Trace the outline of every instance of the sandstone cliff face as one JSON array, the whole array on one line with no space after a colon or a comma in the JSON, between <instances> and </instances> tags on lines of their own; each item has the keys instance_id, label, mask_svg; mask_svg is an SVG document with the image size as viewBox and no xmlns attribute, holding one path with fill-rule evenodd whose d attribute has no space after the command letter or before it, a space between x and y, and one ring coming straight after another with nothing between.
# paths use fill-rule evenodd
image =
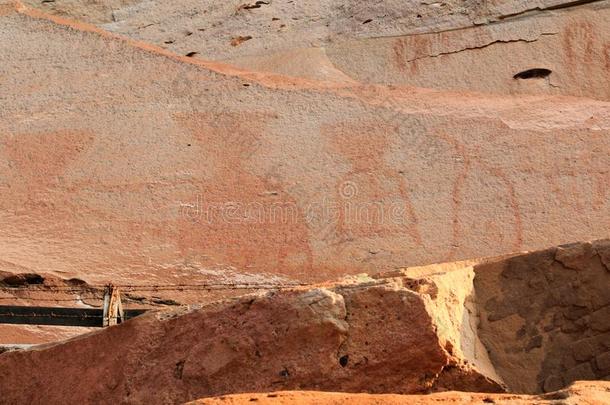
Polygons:
<instances>
[{"instance_id":1,"label":"sandstone cliff face","mask_svg":"<svg viewBox=\"0 0 610 405\"><path fill-rule=\"evenodd\" d=\"M309 390L407 394L449 390L533 393L557 390L579 379L608 379L608 301L610 242L600 241L559 247L543 251L474 262L412 268L385 275L348 277L337 282L250 295L206 305L147 314L117 326L37 350L9 352L0 355L0 391L7 403L94 403L102 397L104 402L141 404L174 403L228 393Z\"/></svg>"},{"instance_id":2,"label":"sandstone cliff face","mask_svg":"<svg viewBox=\"0 0 610 405\"><path fill-rule=\"evenodd\" d=\"M68 279L76 276L92 283L138 283L144 278L155 283L241 282L257 278L276 283L292 280L318 281L350 273L386 271L403 266L492 255L607 236L609 144L610 108L606 101L552 96L503 96L430 90L330 80L323 81L246 71L192 57L179 56L149 44L120 39L96 27L67 22L21 6L4 5L0 18L3 97L0 101L0 182L2 221L0 231L1 269L7 272L49 274ZM483 35L484 42L513 36L500 32ZM603 18L606 8L581 12ZM596 56L600 50L597 38L591 46ZM597 19L591 19L591 30L598 30Z\"/></svg>"},{"instance_id":3,"label":"sandstone cliff face","mask_svg":"<svg viewBox=\"0 0 610 405\"><path fill-rule=\"evenodd\" d=\"M32 6L96 23L105 29L161 46L179 54L210 60L221 60L247 69L349 83L360 82L402 84L431 88L478 91L506 94L558 94L590 97L605 100L610 99L610 83L607 77L610 64L610 29L606 23L610 16L610 2L606 1L453 1L399 1L338 3L324 0L247 2L236 0L222 2L183 0L170 2L151 0L143 2L125 1L93 6L89 2L47 3L31 0ZM536 69L540 74L517 79L513 76ZM120 3L135 3L126 7Z\"/></svg>"},{"instance_id":4,"label":"sandstone cliff face","mask_svg":"<svg viewBox=\"0 0 610 405\"><path fill-rule=\"evenodd\" d=\"M335 67L356 80L409 85L421 87L477 91L504 94L559 94L589 97L602 100L610 100L610 84L607 78L610 67L610 29L606 23L610 17L610 2L597 2L589 6L534 13L525 18L521 15L514 19L504 19L497 23L463 29L387 38L352 39L331 45L326 52ZM385 69L378 69L379 64L384 64Z\"/></svg>"},{"instance_id":5,"label":"sandstone cliff face","mask_svg":"<svg viewBox=\"0 0 610 405\"><path fill-rule=\"evenodd\" d=\"M607 383L568 385L578 380L610 380L610 244L607 240L610 210L610 0L467 0L305 1L0 0L0 300L1 304L101 307L105 283L120 284L125 305L140 308L171 307L116 326L50 345L16 346L65 339L79 332L72 328L0 325L0 404L7 403L176 403L225 394L284 390L370 392L373 396L301 392L222 397L208 401L245 402L467 402L607 403ZM418 394L449 390L477 391L490 394L445 394L428 397L376 396L389 393ZM565 246L566 241L599 239ZM496 394L504 390L525 395Z\"/></svg>"}]
</instances>

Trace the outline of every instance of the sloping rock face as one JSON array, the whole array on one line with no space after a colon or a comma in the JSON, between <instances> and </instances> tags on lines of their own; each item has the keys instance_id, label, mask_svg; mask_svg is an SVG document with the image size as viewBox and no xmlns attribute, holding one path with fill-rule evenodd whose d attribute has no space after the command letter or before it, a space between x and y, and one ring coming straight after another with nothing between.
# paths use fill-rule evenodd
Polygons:
<instances>
[{"instance_id":1,"label":"sloping rock face","mask_svg":"<svg viewBox=\"0 0 610 405\"><path fill-rule=\"evenodd\" d=\"M91 403L103 398L105 402L142 404L173 403L231 393L305 390L408 394L450 390L485 392L511 391L530 394L559 389L579 379L608 379L608 297L610 240L564 246L505 258L412 268L385 275L349 277L337 282L251 295L202 306L147 314L117 326L38 350L13 351L0 354L0 391L7 403ZM567 282L578 280L578 288Z\"/></svg>"},{"instance_id":2,"label":"sloping rock face","mask_svg":"<svg viewBox=\"0 0 610 405\"><path fill-rule=\"evenodd\" d=\"M230 283L258 279L277 284L292 280L317 281L350 273L386 271L404 266L499 254L586 239L606 237L610 203L608 196L610 104L600 100L544 96L500 96L458 93L327 80L319 81L243 71L224 65L176 55L152 45L121 39L93 26L68 22L10 3L0 13L2 88L0 127L1 269L13 273L32 273L81 278L91 283L199 283L215 279Z\"/></svg>"},{"instance_id":3,"label":"sloping rock face","mask_svg":"<svg viewBox=\"0 0 610 405\"><path fill-rule=\"evenodd\" d=\"M28 4L96 23L105 29L161 46L179 54L228 62L249 69L344 82L365 82L403 84L434 88L481 91L505 94L558 94L582 96L610 100L610 82L607 77L610 66L610 1L604 1L443 1L398 1L339 3L327 0L247 2L243 1L147 0L124 6L117 0L106 5L105 14L99 10L100 6L81 1L42 3L30 0Z\"/></svg>"},{"instance_id":4,"label":"sloping rock face","mask_svg":"<svg viewBox=\"0 0 610 405\"><path fill-rule=\"evenodd\" d=\"M189 405L235 405L256 403L267 405L302 404L331 405L339 405L347 403L359 405L375 405L382 404L393 405L397 404L412 405L423 405L444 403L451 404L462 404L487 403L511 405L529 405L534 403L541 405L558 405L562 404L577 405L604 405L610 401L610 382L597 382L579 382L572 385L567 389L543 395L480 394L473 393L453 392L418 396L414 395L379 395L312 392L277 392L265 394L243 394L204 399L189 403Z\"/></svg>"}]
</instances>

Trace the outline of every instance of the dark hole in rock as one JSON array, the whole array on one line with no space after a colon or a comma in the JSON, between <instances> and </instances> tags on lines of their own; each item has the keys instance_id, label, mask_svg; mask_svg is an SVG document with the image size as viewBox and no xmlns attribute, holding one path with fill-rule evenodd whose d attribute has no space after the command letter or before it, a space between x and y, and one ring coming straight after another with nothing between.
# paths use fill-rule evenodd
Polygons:
<instances>
[{"instance_id":1,"label":"dark hole in rock","mask_svg":"<svg viewBox=\"0 0 610 405\"><path fill-rule=\"evenodd\" d=\"M177 362L175 366L174 373L174 377L178 379L182 379L185 362L185 360L180 360L182 361Z\"/></svg>"},{"instance_id":2,"label":"dark hole in rock","mask_svg":"<svg viewBox=\"0 0 610 405\"><path fill-rule=\"evenodd\" d=\"M529 69L518 73L513 76L514 79L523 79L540 78L544 78L549 76L552 72L551 70L543 68L532 68L534 69Z\"/></svg>"},{"instance_id":3,"label":"dark hole in rock","mask_svg":"<svg viewBox=\"0 0 610 405\"><path fill-rule=\"evenodd\" d=\"M44 282L44 277L41 276L37 274L26 274L25 276L25 280L27 284L43 284Z\"/></svg>"},{"instance_id":4,"label":"dark hole in rock","mask_svg":"<svg viewBox=\"0 0 610 405\"><path fill-rule=\"evenodd\" d=\"M195 51L191 52L190 52L185 55L185 56L189 57L193 57L195 55L199 53Z\"/></svg>"},{"instance_id":5,"label":"dark hole in rock","mask_svg":"<svg viewBox=\"0 0 610 405\"><path fill-rule=\"evenodd\" d=\"M253 4L248 4L243 6L244 9L254 9L259 8L263 5L267 5L270 3L266 1L259 1L261 0L257 1Z\"/></svg>"},{"instance_id":6,"label":"dark hole in rock","mask_svg":"<svg viewBox=\"0 0 610 405\"><path fill-rule=\"evenodd\" d=\"M69 285L76 286L82 286L87 285L87 282L81 279L77 278L72 278L68 280L65 282Z\"/></svg>"},{"instance_id":7,"label":"dark hole in rock","mask_svg":"<svg viewBox=\"0 0 610 405\"><path fill-rule=\"evenodd\" d=\"M34 285L39 285L44 283L44 277L34 273L21 273L23 274L18 274L6 277L1 281L5 284L11 286Z\"/></svg>"},{"instance_id":8,"label":"dark hole in rock","mask_svg":"<svg viewBox=\"0 0 610 405\"><path fill-rule=\"evenodd\" d=\"M373 19L368 19L362 22L364 23L361 24L367 24L373 21L371 20Z\"/></svg>"},{"instance_id":9,"label":"dark hole in rock","mask_svg":"<svg viewBox=\"0 0 610 405\"><path fill-rule=\"evenodd\" d=\"M346 367L348 363L349 359L349 355L345 355L341 357L340 356L339 363L341 367Z\"/></svg>"}]
</instances>

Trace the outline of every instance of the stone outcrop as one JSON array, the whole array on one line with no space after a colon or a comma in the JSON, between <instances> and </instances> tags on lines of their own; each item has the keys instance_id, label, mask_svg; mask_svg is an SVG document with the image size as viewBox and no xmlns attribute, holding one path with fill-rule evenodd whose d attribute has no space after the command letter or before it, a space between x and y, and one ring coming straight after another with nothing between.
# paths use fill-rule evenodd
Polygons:
<instances>
[{"instance_id":1,"label":"stone outcrop","mask_svg":"<svg viewBox=\"0 0 610 405\"><path fill-rule=\"evenodd\" d=\"M344 285L300 291L286 291L246 297L180 313L165 313L145 315L120 325L41 350L10 352L0 355L0 390L5 401L54 404L91 402L98 398L115 403L176 403L205 396L239 392L297 389L335 390L385 392L425 392L435 387L446 369L467 378L457 380L460 386L473 390L498 391L500 386L469 367L460 367L458 360L449 353L435 333L435 327L421 295L401 285L398 278L389 285L385 282ZM44 391L32 389L33 386L45 387Z\"/></svg>"},{"instance_id":2,"label":"stone outcrop","mask_svg":"<svg viewBox=\"0 0 610 405\"><path fill-rule=\"evenodd\" d=\"M336 282L253 294L218 302L146 314L125 323L54 345L28 350L7 352L0 355L0 392L9 404L26 400L30 403L88 403L102 397L106 402L142 404L173 403L232 393L304 390L410 394L452 390L486 392L538 393L558 390L577 380L608 379L608 302L610 241L569 245L507 257L412 268L371 277L364 275L348 277Z\"/></svg>"}]
</instances>

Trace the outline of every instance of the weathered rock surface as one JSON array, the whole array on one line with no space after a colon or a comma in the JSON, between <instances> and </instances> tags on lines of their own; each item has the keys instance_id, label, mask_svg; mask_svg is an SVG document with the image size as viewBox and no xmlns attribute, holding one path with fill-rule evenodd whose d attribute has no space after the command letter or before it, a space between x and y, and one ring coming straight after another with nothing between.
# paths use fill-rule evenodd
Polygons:
<instances>
[{"instance_id":1,"label":"weathered rock surface","mask_svg":"<svg viewBox=\"0 0 610 405\"><path fill-rule=\"evenodd\" d=\"M217 394L278 389L303 389L387 392L422 392L433 388L444 368L455 366L455 361L436 336L432 320L426 311L423 297L398 285L381 285L366 287L355 285L338 290L319 289L273 293L226 302L181 314L144 315L118 327L87 335L47 349L5 353L0 356L0 391L7 403L88 403L100 398L113 403L173 403ZM459 382L471 389L499 390L498 386L470 368L458 369L469 378ZM43 391L31 389L35 386L44 387ZM24 378L29 381L25 384L16 382Z\"/></svg>"},{"instance_id":2,"label":"weathered rock surface","mask_svg":"<svg viewBox=\"0 0 610 405\"><path fill-rule=\"evenodd\" d=\"M581 96L605 100L610 100L610 81L607 76L610 69L610 28L607 23L610 16L610 2L605 1L589 5L532 14L526 18L508 19L496 24L483 25L464 29L405 36L349 40L331 45L325 52L334 67L355 80L382 83L404 84L421 87L488 92L506 94L559 94ZM379 69L380 64L386 68Z\"/></svg>"},{"instance_id":3,"label":"weathered rock surface","mask_svg":"<svg viewBox=\"0 0 610 405\"><path fill-rule=\"evenodd\" d=\"M8 3L0 14L0 49L2 89L0 127L0 229L1 269L13 273L51 274L65 278L77 277L92 283L198 283L211 280L238 282L253 280L280 283L290 280L322 280L349 273L385 271L404 266L500 254L569 242L607 237L609 213L610 109L608 102L582 98L543 96L498 96L296 78L240 70L229 66L176 55L148 44L120 39L98 28L66 21Z\"/></svg>"},{"instance_id":4,"label":"weathered rock surface","mask_svg":"<svg viewBox=\"0 0 610 405\"><path fill-rule=\"evenodd\" d=\"M608 329L606 311L609 306L610 273L606 264L610 251L610 240L582 243L504 258L419 267L372 277L364 275L348 277L338 282L253 294L206 305L146 314L122 324L40 349L7 352L0 355L0 391L7 403L91 403L102 397L105 402L144 404L177 403L204 397L243 392L265 392L281 390L303 390L409 394L449 390L533 393L558 390L576 380L608 379Z\"/></svg>"},{"instance_id":5,"label":"weathered rock surface","mask_svg":"<svg viewBox=\"0 0 610 405\"><path fill-rule=\"evenodd\" d=\"M477 267L474 283L480 316L479 336L489 351L492 362L503 379L517 391L526 392L552 391L578 379L610 379L610 372L603 361L610 351L610 297L608 290L610 279L610 267L607 259L610 252L610 240L591 243L582 243L564 246Z\"/></svg>"},{"instance_id":6,"label":"weathered rock surface","mask_svg":"<svg viewBox=\"0 0 610 405\"><path fill-rule=\"evenodd\" d=\"M187 0L174 1L152 0L138 2L122 0L106 5L105 17L90 15L102 6L81 1L42 3L32 0L28 4L96 23L106 29L169 49L178 54L228 62L244 68L348 83L353 81L400 84L455 90L471 90L507 94L558 94L582 96L610 100L610 28L607 22L610 17L610 1L576 1L563 0L547 1L399 1L339 3L327 0L246 2L237 0L219 2ZM547 73L517 80L514 76L532 69L547 69ZM119 3L134 3L124 7Z\"/></svg>"},{"instance_id":7,"label":"weathered rock surface","mask_svg":"<svg viewBox=\"0 0 610 405\"><path fill-rule=\"evenodd\" d=\"M597 382L580 382L572 384L569 388L559 391L543 395L484 394L457 392L449 392L426 395L356 394L316 392L277 392L261 394L241 394L204 399L189 403L189 405L235 405L255 403L265 405L302 404L331 405L338 405L348 403L356 405L400 404L411 405L446 404L476 404L487 403L511 405L528 405L532 404L545 405L604 405L610 402L610 382L595 381Z\"/></svg>"},{"instance_id":8,"label":"weathered rock surface","mask_svg":"<svg viewBox=\"0 0 610 405\"><path fill-rule=\"evenodd\" d=\"M110 0L0 1L0 304L100 307L105 283L121 284L125 304L132 307L174 307L113 327L49 345L28 346L74 336L75 328L0 325L0 404L108 403L166 404L231 393L293 391L209 399L224 402L387 402L608 403L608 384L571 382L610 379L610 241L579 243L529 253L514 254L572 241L607 238L610 214L610 0L381 1L340 3L326 0L282 1ZM538 396L448 393L424 397L374 396L448 391L551 393ZM506 256L417 267L429 263L495 255ZM368 396L301 391L371 392ZM367 271L332 283L306 284Z\"/></svg>"}]
</instances>

